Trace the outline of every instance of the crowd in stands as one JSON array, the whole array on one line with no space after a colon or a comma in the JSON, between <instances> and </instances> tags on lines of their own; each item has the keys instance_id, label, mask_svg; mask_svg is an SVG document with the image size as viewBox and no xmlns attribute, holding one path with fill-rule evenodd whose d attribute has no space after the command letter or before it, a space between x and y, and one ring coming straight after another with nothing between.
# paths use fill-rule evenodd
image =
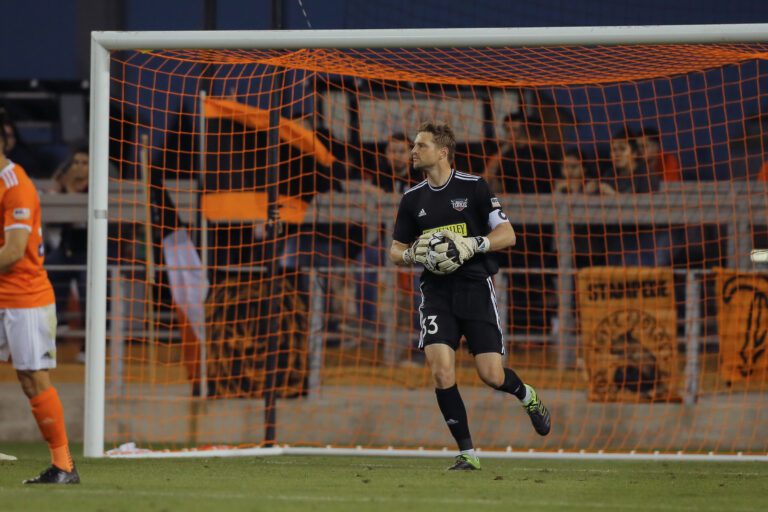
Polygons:
<instances>
[{"instance_id":1,"label":"crowd in stands","mask_svg":"<svg viewBox=\"0 0 768 512\"><path fill-rule=\"evenodd\" d=\"M606 155L585 155L586 148L546 139L540 120L528 118L522 110L505 115L497 138L477 153L487 155L479 166L469 164L469 158L455 164L464 170L482 175L496 193L601 196L657 193L663 184L683 181L679 158L662 147L662 139L656 126L622 127L612 134ZM340 319L334 327L358 340L361 332L380 338L386 321L378 307L382 288L380 269L387 266L385 220L378 224L354 227L329 225L320 236L316 225L291 227L286 234L281 268L348 266L355 269L352 274L328 274L329 310ZM574 268L600 265L649 266L688 265L696 258L691 256L703 242L705 227L600 224L572 226ZM339 163L324 173L307 173L301 168L300 196L310 202L315 194L334 189L368 198L401 193L423 179L414 174L410 161L411 139L404 133L393 133L360 158L350 158L348 147L336 147ZM516 274L513 269L557 268L557 252L551 223L518 225L512 222L519 236L517 246L501 256L502 267L508 267L519 284L512 287L513 321L528 328L535 323L546 329L557 304L554 273L524 271ZM43 193L86 193L88 185L88 148L76 148L55 172L45 172L33 151L23 143L13 124L3 126L9 141L9 158L25 167L33 177L49 177L53 186ZM86 229L83 225L47 226L47 265L85 265ZM82 317L85 305L85 272L75 270L53 273L59 311L76 310ZM397 313L414 311L419 294L413 273L397 273ZM397 318L396 323L410 328L417 318ZM330 134L324 134L331 148L335 144ZM531 311L539 311L540 319L529 318ZM768 170L757 177L768 180ZM288 159L295 163L303 159Z\"/></svg>"},{"instance_id":2,"label":"crowd in stands","mask_svg":"<svg viewBox=\"0 0 768 512\"><path fill-rule=\"evenodd\" d=\"M680 163L675 156L662 150L660 134L655 127L646 126L636 131L624 126L612 133L607 158L594 157L587 160L578 145L554 151L541 137L543 131L537 120L528 120L522 112L505 116L503 123L504 135L498 151L486 161L483 174L496 192L510 194L565 194L613 196L627 194L651 194L659 191L662 183L682 180ZM599 265L626 266L665 266L673 264L673 251L695 242L693 237L685 238L686 228L655 225L626 225L606 223L598 225L579 224L572 226L573 264L576 268ZM524 326L524 330L545 330L555 314L555 276L550 273L513 275L512 298L512 323ZM520 232L518 245L510 251L507 266L528 268L556 266L557 252L551 224L514 226ZM526 284L520 287L514 286L514 279Z\"/></svg>"},{"instance_id":3,"label":"crowd in stands","mask_svg":"<svg viewBox=\"0 0 768 512\"><path fill-rule=\"evenodd\" d=\"M579 146L567 146L560 141L546 141L541 123L534 119L527 119L522 110L505 116L501 124L502 130L495 147L491 145L482 167L465 169L482 175L497 194L575 194L587 196L614 196L658 193L664 184L683 181L681 163L674 154L663 149L660 133L655 126L621 127L612 133L606 156L596 155L586 159ZM696 226L602 223L598 225L572 225L573 267L578 268L600 265L621 266L694 266L705 263L703 244L706 230L717 226ZM535 272L536 268L557 268L557 251L551 223L520 225L512 222L518 234L518 245L500 257L502 267L507 267L512 279L510 296L512 324L521 326L526 332L547 331L551 320L556 315L557 301L554 272ZM392 184L417 183L421 178L409 174L405 150L407 138L400 133L387 139L383 161L390 162L362 175L384 193L401 191ZM366 273L359 279L364 283L359 301L363 318L379 320L375 311L376 297L370 290L375 289L370 279L373 273ZM377 267L382 259L375 247L367 247L358 261ZM402 156L399 165L393 165L389 152L394 145ZM408 281L400 276L399 290L407 289Z\"/></svg>"},{"instance_id":4,"label":"crowd in stands","mask_svg":"<svg viewBox=\"0 0 768 512\"><path fill-rule=\"evenodd\" d=\"M626 194L652 194L658 192L664 182L682 181L681 165L676 157L662 149L660 134L655 127L647 126L637 130L622 127L612 134L607 157L584 158L580 147L545 140L543 126L520 111L505 116L501 124L501 133L495 145L491 145L481 168L472 167L469 161L456 163L456 167L481 174L497 194L569 194L615 196ZM674 254L701 241L701 237L679 226L619 225L604 223L598 225L572 225L574 268L599 265L646 266L664 266L685 262L685 255ZM546 332L557 308L554 272L544 270L557 268L557 252L551 223L518 225L512 220L518 235L517 247L500 255L502 267L506 267L511 276L510 296L512 323L527 331ZM337 262L359 269L353 279L344 281L358 288L338 293L331 291L343 304L330 309L341 312L341 318L359 319L359 323L346 320L340 323L339 329L349 331L353 339L360 340L361 334L382 338L387 319L380 315L381 269L387 266L385 257L387 234L383 223L365 226L365 244L353 255L336 250ZM345 163L351 167L360 166L361 172L351 178L369 184L361 198L398 194L421 181L422 177L414 175L410 161L411 142L405 133L393 133L372 149L373 158L361 158ZM397 314L414 310L420 294L413 274L400 272L396 277ZM397 317L396 324L409 326L419 320ZM349 151L346 147L341 155L349 159ZM404 361L413 357L404 352Z\"/></svg>"},{"instance_id":5,"label":"crowd in stands","mask_svg":"<svg viewBox=\"0 0 768 512\"><path fill-rule=\"evenodd\" d=\"M47 224L46 229L46 264L74 267L81 267L73 270L59 270L51 272L51 279L57 301L58 318L62 321L68 322L69 326L79 330L84 329L87 273L84 267L87 262L87 223L83 222L68 224ZM51 189L46 192L53 194L87 194L89 181L89 151L88 146L82 145L73 148L71 154L53 173ZM83 339L79 358L84 361L85 343Z\"/></svg>"}]
</instances>

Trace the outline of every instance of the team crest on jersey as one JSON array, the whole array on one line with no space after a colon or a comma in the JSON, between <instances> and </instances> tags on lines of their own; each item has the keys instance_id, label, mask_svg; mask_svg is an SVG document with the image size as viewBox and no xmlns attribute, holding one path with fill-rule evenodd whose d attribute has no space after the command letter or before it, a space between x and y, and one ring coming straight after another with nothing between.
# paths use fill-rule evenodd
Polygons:
<instances>
[{"instance_id":1,"label":"team crest on jersey","mask_svg":"<svg viewBox=\"0 0 768 512\"><path fill-rule=\"evenodd\" d=\"M500 202L497 197L492 197L491 200L491 206L494 208L501 208L501 206Z\"/></svg>"},{"instance_id":2,"label":"team crest on jersey","mask_svg":"<svg viewBox=\"0 0 768 512\"><path fill-rule=\"evenodd\" d=\"M468 204L468 200L469 199L466 198L462 199L452 199L451 202L452 206L455 210L460 212L467 208Z\"/></svg>"},{"instance_id":3,"label":"team crest on jersey","mask_svg":"<svg viewBox=\"0 0 768 512\"><path fill-rule=\"evenodd\" d=\"M26 208L15 208L13 211L13 218L16 220L27 220L31 217L30 209Z\"/></svg>"}]
</instances>

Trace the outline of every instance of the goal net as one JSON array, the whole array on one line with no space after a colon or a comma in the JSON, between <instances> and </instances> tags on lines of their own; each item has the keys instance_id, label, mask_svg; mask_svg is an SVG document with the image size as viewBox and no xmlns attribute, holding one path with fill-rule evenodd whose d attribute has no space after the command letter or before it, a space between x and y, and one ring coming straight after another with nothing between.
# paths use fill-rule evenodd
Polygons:
<instances>
[{"instance_id":1,"label":"goal net","mask_svg":"<svg viewBox=\"0 0 768 512\"><path fill-rule=\"evenodd\" d=\"M279 446L411 450L453 450L454 443L437 407L429 370L418 348L418 272L394 267L387 258L401 191L423 180L407 161L416 129L422 121L448 122L458 138L454 168L487 178L519 236L517 246L497 254L501 268L495 280L507 364L535 387L553 414L553 431L544 439L536 435L516 399L481 384L464 343L457 355L457 376L476 446L488 452L765 455L768 445L767 360L768 278L750 251L768 247L765 179L768 73L764 59L768 48L748 30L703 26L686 41L675 28L627 29L625 44L610 31L542 30L370 32L371 42L355 32L311 33L298 43L288 34L273 34L272 46L255 33L96 34L92 110L94 172L91 203L91 264L86 454L205 450Z\"/></svg>"}]
</instances>

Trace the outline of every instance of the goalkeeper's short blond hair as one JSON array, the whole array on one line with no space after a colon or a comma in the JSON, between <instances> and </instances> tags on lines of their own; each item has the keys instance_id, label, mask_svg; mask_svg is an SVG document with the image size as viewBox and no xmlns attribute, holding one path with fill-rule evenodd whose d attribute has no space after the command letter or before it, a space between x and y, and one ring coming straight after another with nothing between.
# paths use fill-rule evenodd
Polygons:
<instances>
[{"instance_id":1,"label":"goalkeeper's short blond hair","mask_svg":"<svg viewBox=\"0 0 768 512\"><path fill-rule=\"evenodd\" d=\"M441 124L429 122L423 122L418 129L418 133L424 132L432 134L434 141L438 146L448 148L448 160L452 163L455 153L456 141L454 133L451 127L446 123Z\"/></svg>"}]
</instances>

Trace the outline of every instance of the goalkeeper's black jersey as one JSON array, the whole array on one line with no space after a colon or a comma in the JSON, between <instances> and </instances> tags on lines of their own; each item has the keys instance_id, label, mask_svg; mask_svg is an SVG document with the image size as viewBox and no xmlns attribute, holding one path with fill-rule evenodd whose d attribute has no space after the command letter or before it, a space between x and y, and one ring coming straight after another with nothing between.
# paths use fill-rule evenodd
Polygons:
<instances>
[{"instance_id":1,"label":"goalkeeper's black jersey","mask_svg":"<svg viewBox=\"0 0 768 512\"><path fill-rule=\"evenodd\" d=\"M465 236L486 236L491 231L489 220L493 211L502 209L499 200L491 193L486 181L478 176L452 170L450 178L442 187L434 188L425 180L406 191L401 199L395 225L393 239L410 246L421 233L445 230L450 230ZM449 276L439 276L425 270L422 274L422 279L442 279L452 276L459 276L475 279L485 279L499 270L495 254L477 253L454 273Z\"/></svg>"}]
</instances>

